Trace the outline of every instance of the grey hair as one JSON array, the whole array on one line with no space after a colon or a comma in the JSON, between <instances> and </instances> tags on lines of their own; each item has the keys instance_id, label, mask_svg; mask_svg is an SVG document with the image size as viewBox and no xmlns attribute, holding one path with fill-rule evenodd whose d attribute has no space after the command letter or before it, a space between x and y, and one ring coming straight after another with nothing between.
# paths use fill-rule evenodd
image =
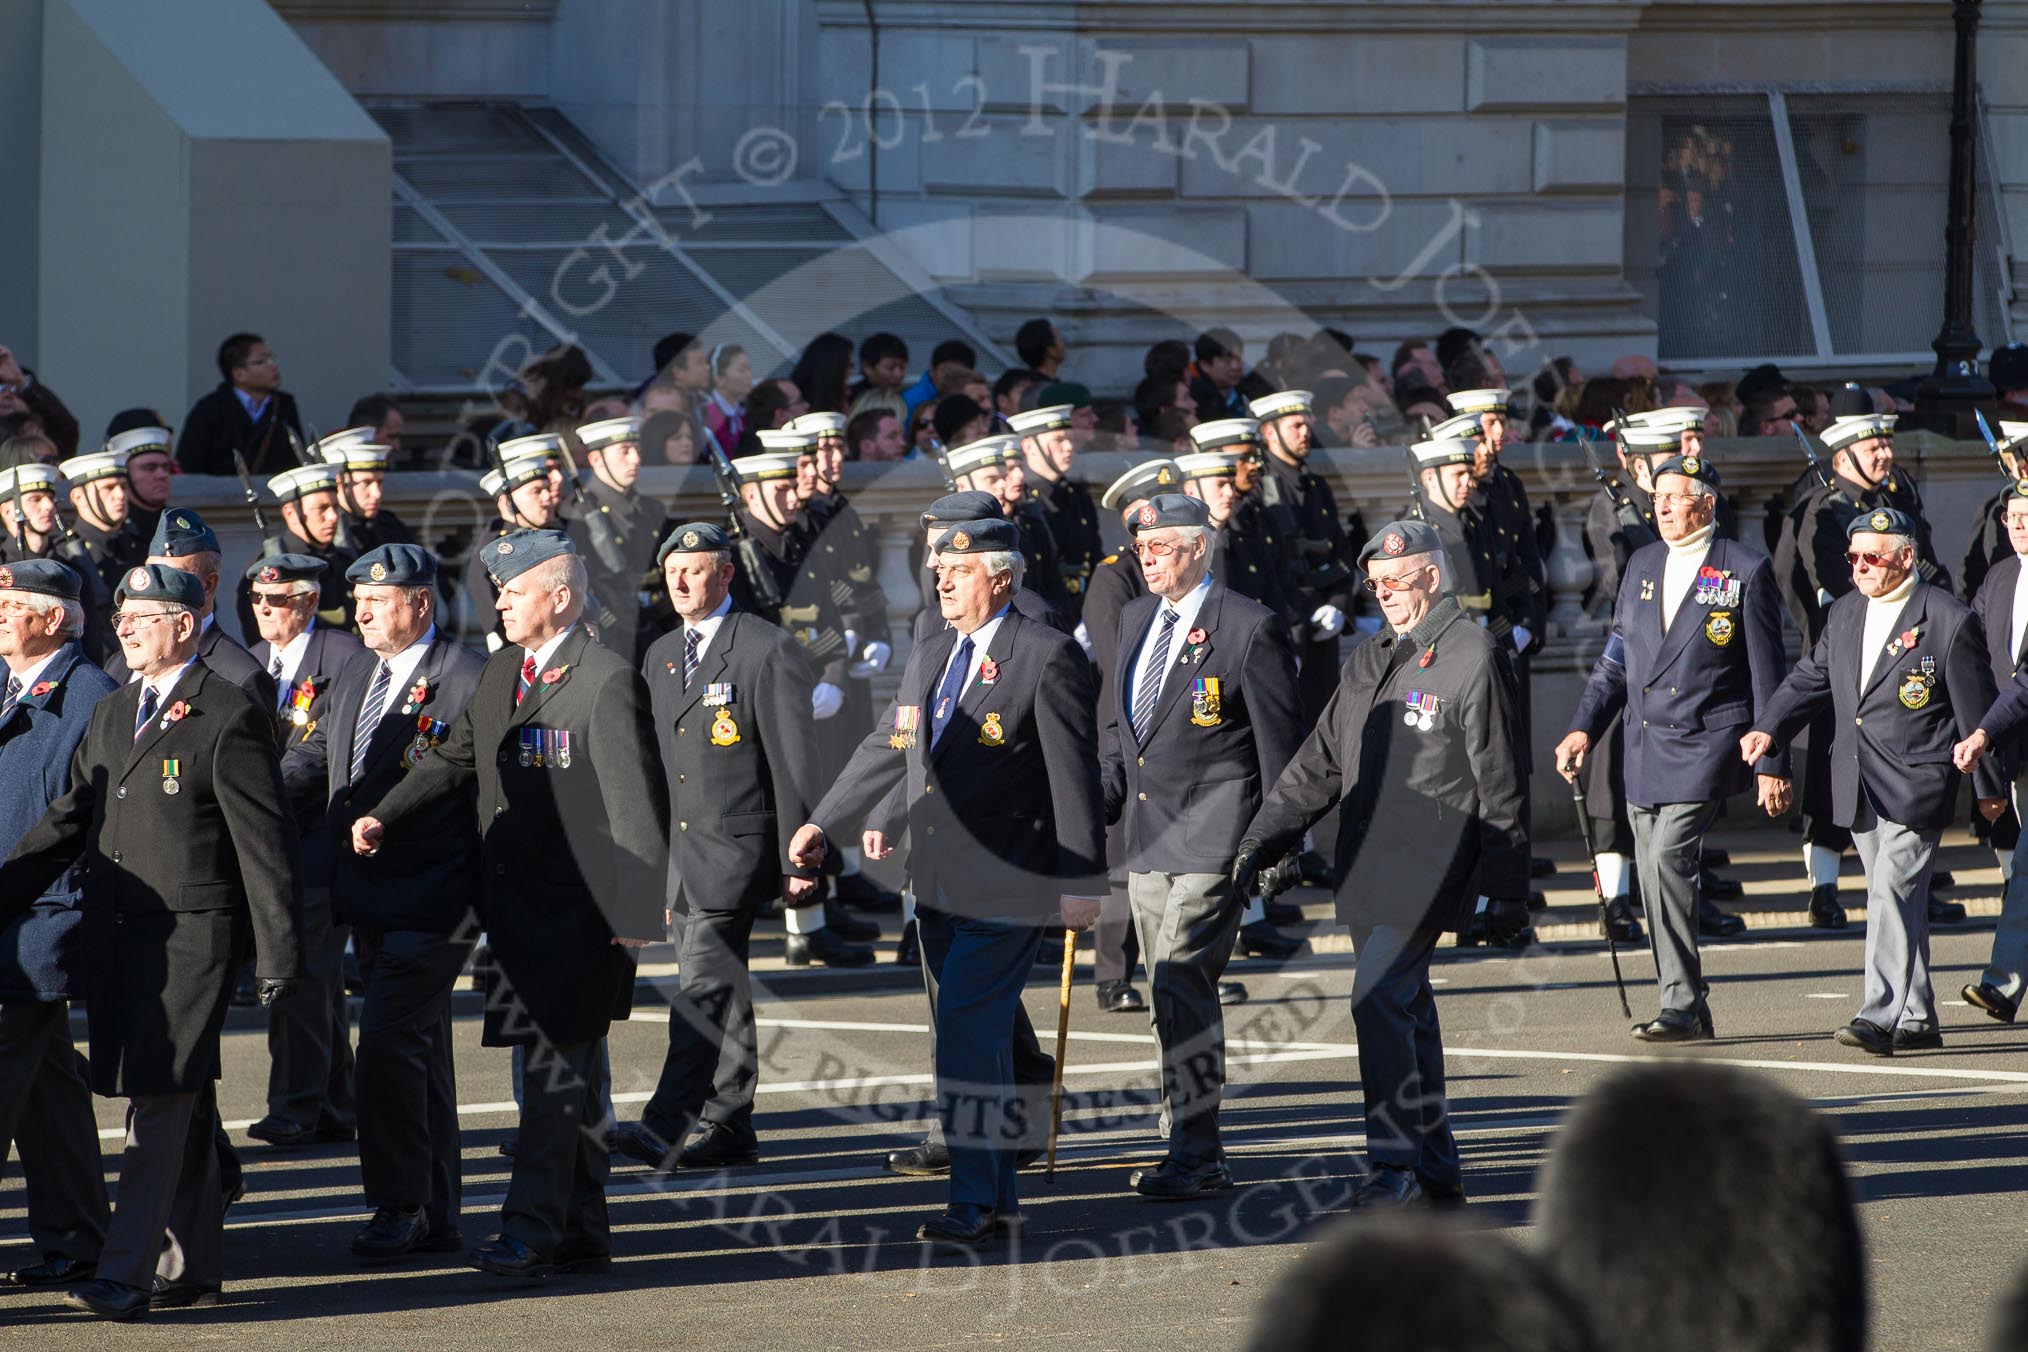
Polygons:
<instances>
[{"instance_id":1,"label":"grey hair","mask_svg":"<svg viewBox=\"0 0 2028 1352\"><path fill-rule=\"evenodd\" d=\"M310 579L298 579L286 583L283 594L289 597L318 594L321 590L320 584Z\"/></svg>"},{"instance_id":2,"label":"grey hair","mask_svg":"<svg viewBox=\"0 0 2028 1352\"><path fill-rule=\"evenodd\" d=\"M1399 562L1412 563L1418 567L1429 566L1436 568L1439 579L1439 595L1452 595L1453 588L1446 553L1443 549L1422 551L1417 553L1401 556Z\"/></svg>"},{"instance_id":3,"label":"grey hair","mask_svg":"<svg viewBox=\"0 0 2028 1352\"><path fill-rule=\"evenodd\" d=\"M1026 567L1025 558L1017 551L989 551L975 556L989 578L1003 574L1011 574L1011 584L1015 589L1022 585Z\"/></svg>"},{"instance_id":4,"label":"grey hair","mask_svg":"<svg viewBox=\"0 0 2028 1352\"><path fill-rule=\"evenodd\" d=\"M74 600L41 593L22 593L22 599L27 608L39 616L46 615L53 610L61 610L63 620L58 632L65 637L76 636L84 625L84 613L81 605Z\"/></svg>"},{"instance_id":5,"label":"grey hair","mask_svg":"<svg viewBox=\"0 0 2028 1352\"><path fill-rule=\"evenodd\" d=\"M1175 532L1178 543L1187 543L1200 540L1204 542L1209 551L1211 532L1209 526L1182 525L1163 528Z\"/></svg>"},{"instance_id":6,"label":"grey hair","mask_svg":"<svg viewBox=\"0 0 2028 1352\"><path fill-rule=\"evenodd\" d=\"M1888 542L1890 548L1897 552L1902 549L1914 550L1916 546L1915 540L1910 536L1903 534L1885 534L1881 537Z\"/></svg>"},{"instance_id":7,"label":"grey hair","mask_svg":"<svg viewBox=\"0 0 2028 1352\"><path fill-rule=\"evenodd\" d=\"M588 574L583 559L575 553L564 553L537 564L527 571L536 585L544 590L567 587L574 598L581 601L587 599Z\"/></svg>"}]
</instances>

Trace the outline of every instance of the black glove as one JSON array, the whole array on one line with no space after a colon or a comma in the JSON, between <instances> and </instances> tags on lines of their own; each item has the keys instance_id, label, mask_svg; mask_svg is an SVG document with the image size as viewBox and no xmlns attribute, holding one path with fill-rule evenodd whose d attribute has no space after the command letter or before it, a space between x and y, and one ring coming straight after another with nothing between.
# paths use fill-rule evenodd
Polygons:
<instances>
[{"instance_id":1,"label":"black glove","mask_svg":"<svg viewBox=\"0 0 2028 1352\"><path fill-rule=\"evenodd\" d=\"M296 993L302 983L295 978L259 978L256 983L256 997L260 1005L264 1008L270 1007L278 1001L287 999Z\"/></svg>"},{"instance_id":2,"label":"black glove","mask_svg":"<svg viewBox=\"0 0 2028 1352\"><path fill-rule=\"evenodd\" d=\"M1261 856L1264 848L1260 840L1248 836L1240 842L1231 869L1231 876L1236 896L1242 899L1248 896L1259 872Z\"/></svg>"}]
</instances>

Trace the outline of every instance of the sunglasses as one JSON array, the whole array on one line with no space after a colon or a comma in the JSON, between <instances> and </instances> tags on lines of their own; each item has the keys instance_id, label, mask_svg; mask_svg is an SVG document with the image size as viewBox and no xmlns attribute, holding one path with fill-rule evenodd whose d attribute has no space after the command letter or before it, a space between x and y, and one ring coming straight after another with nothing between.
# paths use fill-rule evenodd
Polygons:
<instances>
[{"instance_id":1,"label":"sunglasses","mask_svg":"<svg viewBox=\"0 0 2028 1352\"><path fill-rule=\"evenodd\" d=\"M1846 555L1849 564L1857 565L1862 563L1869 567L1881 567L1894 562L1898 555L1898 551L1893 553L1881 553L1848 551Z\"/></svg>"},{"instance_id":2,"label":"sunglasses","mask_svg":"<svg viewBox=\"0 0 2028 1352\"><path fill-rule=\"evenodd\" d=\"M1384 588L1391 593L1398 593L1415 588L1421 584L1420 569L1417 574L1395 577L1383 577L1369 576L1363 579L1363 586L1371 593L1377 594Z\"/></svg>"}]
</instances>

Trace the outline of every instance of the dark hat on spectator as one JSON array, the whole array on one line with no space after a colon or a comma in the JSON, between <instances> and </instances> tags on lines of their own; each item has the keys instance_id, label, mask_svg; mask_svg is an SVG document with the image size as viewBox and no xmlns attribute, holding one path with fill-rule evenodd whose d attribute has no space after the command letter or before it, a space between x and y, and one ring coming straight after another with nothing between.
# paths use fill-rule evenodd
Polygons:
<instances>
[{"instance_id":1,"label":"dark hat on spectator","mask_svg":"<svg viewBox=\"0 0 2028 1352\"><path fill-rule=\"evenodd\" d=\"M150 563L135 566L127 571L115 590L115 605L122 605L129 599L160 601L194 611L202 610L206 600L203 582L194 574L167 565Z\"/></svg>"},{"instance_id":2,"label":"dark hat on spectator","mask_svg":"<svg viewBox=\"0 0 2028 1352\"><path fill-rule=\"evenodd\" d=\"M502 585L531 568L559 556L576 552L567 534L561 531L544 529L516 531L487 543L481 550L482 563L492 577Z\"/></svg>"},{"instance_id":3,"label":"dark hat on spectator","mask_svg":"<svg viewBox=\"0 0 2028 1352\"><path fill-rule=\"evenodd\" d=\"M1420 520L1406 519L1386 524L1372 534L1357 556L1361 566L1375 556L1392 558L1443 551L1442 539L1434 527Z\"/></svg>"},{"instance_id":4,"label":"dark hat on spectator","mask_svg":"<svg viewBox=\"0 0 2028 1352\"><path fill-rule=\"evenodd\" d=\"M1859 533L1914 536L1917 530L1916 523L1908 514L1892 508L1882 508L1856 515L1848 524L1847 531L1848 539Z\"/></svg>"},{"instance_id":5,"label":"dark hat on spectator","mask_svg":"<svg viewBox=\"0 0 2028 1352\"><path fill-rule=\"evenodd\" d=\"M1019 533L1014 523L1002 517L957 522L936 547L939 554L976 554L1020 550Z\"/></svg>"},{"instance_id":6,"label":"dark hat on spectator","mask_svg":"<svg viewBox=\"0 0 2028 1352\"><path fill-rule=\"evenodd\" d=\"M421 546L405 543L390 543L378 546L362 555L347 568L345 578L355 584L419 587L436 585L437 564L434 554Z\"/></svg>"},{"instance_id":7,"label":"dark hat on spectator","mask_svg":"<svg viewBox=\"0 0 2028 1352\"><path fill-rule=\"evenodd\" d=\"M1136 536L1144 530L1172 527L1203 527L1209 524L1208 508L1203 500L1180 493L1161 493L1142 504L1126 524L1130 534Z\"/></svg>"},{"instance_id":8,"label":"dark hat on spectator","mask_svg":"<svg viewBox=\"0 0 2028 1352\"><path fill-rule=\"evenodd\" d=\"M150 557L182 558L205 552L222 552L218 538L194 509L175 508L162 513L149 547Z\"/></svg>"},{"instance_id":9,"label":"dark hat on spectator","mask_svg":"<svg viewBox=\"0 0 2028 1352\"><path fill-rule=\"evenodd\" d=\"M708 552L729 552L733 545L722 526L710 522L693 522L680 525L673 529L660 545L655 561L660 565L673 553Z\"/></svg>"},{"instance_id":10,"label":"dark hat on spectator","mask_svg":"<svg viewBox=\"0 0 2028 1352\"><path fill-rule=\"evenodd\" d=\"M310 555L290 553L255 558L246 568L243 575L248 580L268 584L302 581L319 581L326 568L326 561Z\"/></svg>"},{"instance_id":11,"label":"dark hat on spectator","mask_svg":"<svg viewBox=\"0 0 2028 1352\"><path fill-rule=\"evenodd\" d=\"M27 559L0 567L0 591L24 592L75 601L81 597L81 575L56 560Z\"/></svg>"},{"instance_id":12,"label":"dark hat on spectator","mask_svg":"<svg viewBox=\"0 0 2028 1352\"><path fill-rule=\"evenodd\" d=\"M1038 406L1063 405L1073 409L1092 406L1093 399L1089 388L1081 383L1060 381L1043 387L1038 396Z\"/></svg>"},{"instance_id":13,"label":"dark hat on spectator","mask_svg":"<svg viewBox=\"0 0 2028 1352\"><path fill-rule=\"evenodd\" d=\"M1993 352L1989 361L1989 378L1997 390L2004 394L2009 391L2028 389L2028 345L2011 343Z\"/></svg>"},{"instance_id":14,"label":"dark hat on spectator","mask_svg":"<svg viewBox=\"0 0 2028 1352\"><path fill-rule=\"evenodd\" d=\"M1653 471L1655 478L1671 474L1680 475L1706 485L1715 490L1720 486L1720 478L1715 466L1707 457L1696 455L1677 455L1661 462Z\"/></svg>"},{"instance_id":15,"label":"dark hat on spectator","mask_svg":"<svg viewBox=\"0 0 2028 1352\"><path fill-rule=\"evenodd\" d=\"M1736 396L1744 403L1750 402L1758 395L1784 389L1790 382L1774 363L1764 363L1753 368L1745 373L1735 386Z\"/></svg>"},{"instance_id":16,"label":"dark hat on spectator","mask_svg":"<svg viewBox=\"0 0 2028 1352\"><path fill-rule=\"evenodd\" d=\"M1001 515L1000 501L992 494L973 490L948 494L935 500L920 517L920 524L925 527L988 519Z\"/></svg>"},{"instance_id":17,"label":"dark hat on spectator","mask_svg":"<svg viewBox=\"0 0 2028 1352\"><path fill-rule=\"evenodd\" d=\"M1182 483L1183 475L1177 462L1163 457L1137 463L1120 476L1101 494L1100 505L1105 508L1116 510L1128 503L1161 492L1174 489Z\"/></svg>"}]
</instances>

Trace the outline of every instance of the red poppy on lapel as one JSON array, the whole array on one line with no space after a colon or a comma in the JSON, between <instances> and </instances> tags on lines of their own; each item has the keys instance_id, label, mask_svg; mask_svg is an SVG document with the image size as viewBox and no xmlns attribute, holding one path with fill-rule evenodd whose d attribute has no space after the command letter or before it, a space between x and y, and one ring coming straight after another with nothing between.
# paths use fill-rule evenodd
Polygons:
<instances>
[{"instance_id":1,"label":"red poppy on lapel","mask_svg":"<svg viewBox=\"0 0 2028 1352\"><path fill-rule=\"evenodd\" d=\"M983 660L979 669L979 680L982 685L991 684L998 680L999 669L997 664L992 658L988 657Z\"/></svg>"},{"instance_id":2,"label":"red poppy on lapel","mask_svg":"<svg viewBox=\"0 0 2028 1352\"><path fill-rule=\"evenodd\" d=\"M47 694L57 686L57 682L51 681L43 681L36 684L29 692L30 696L38 698Z\"/></svg>"}]
</instances>

